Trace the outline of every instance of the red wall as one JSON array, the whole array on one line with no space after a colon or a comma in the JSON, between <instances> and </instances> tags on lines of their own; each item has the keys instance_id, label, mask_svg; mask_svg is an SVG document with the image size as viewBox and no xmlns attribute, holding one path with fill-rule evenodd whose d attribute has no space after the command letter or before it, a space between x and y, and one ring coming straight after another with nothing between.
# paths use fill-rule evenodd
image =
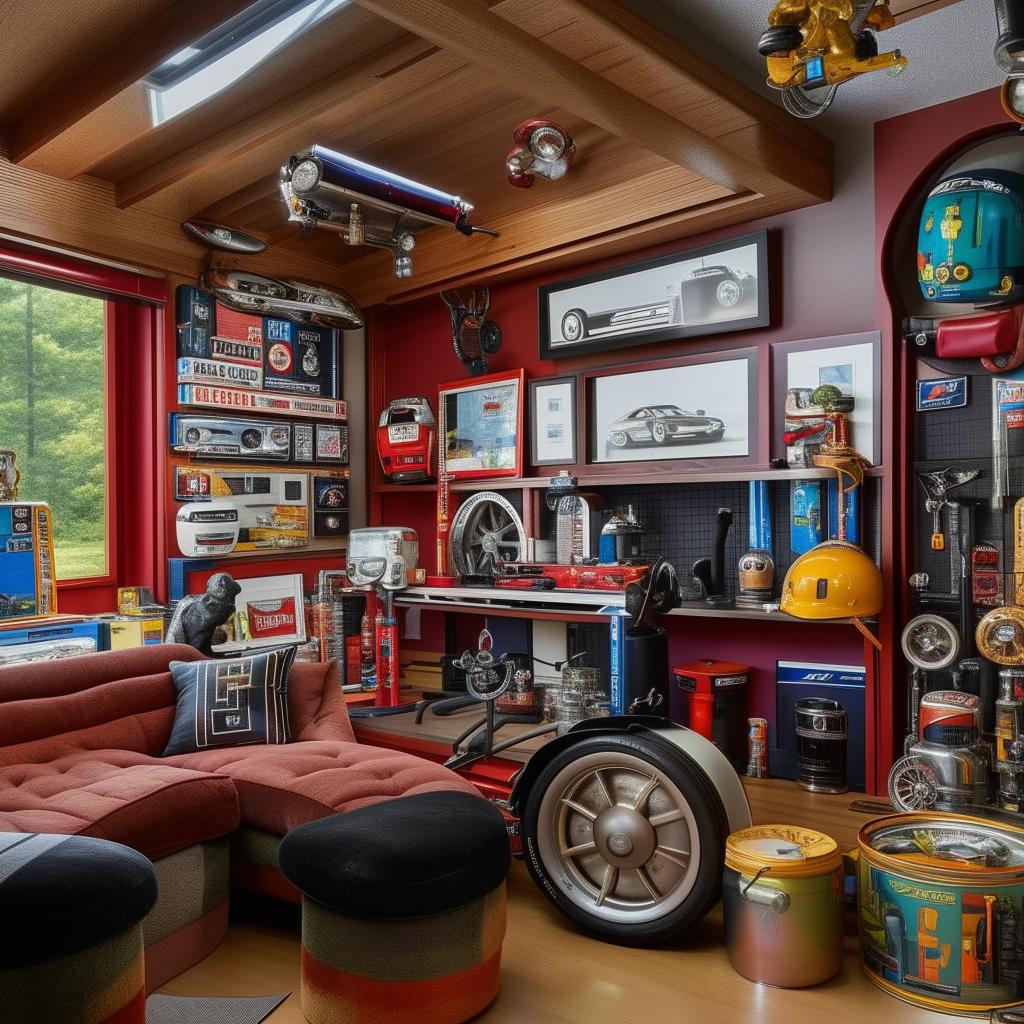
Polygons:
<instances>
[{"instance_id":1,"label":"red wall","mask_svg":"<svg viewBox=\"0 0 1024 1024\"><path fill-rule=\"evenodd\" d=\"M769 393L770 343L876 329L870 303L864 303L856 315L841 311L831 323L816 312L829 301L819 294L812 302L801 301L802 274L784 272L800 268L800 260L821 259L821 252L785 253L803 218L821 211L807 211L736 227L637 252L632 257L594 263L569 271L523 279L492 288L490 315L502 328L502 350L488 361L488 372L525 368L528 379L603 365L754 346L760 349L761 393ZM537 288L546 282L749 233L762 227L770 228L772 328L663 343L572 359L552 361L539 359ZM864 643L851 626L746 620L674 617L665 620L670 636L670 665L706 657L738 661L753 667L748 713L775 720L774 678L776 660L800 660L865 665ZM380 376L371 376L370 394L377 402L412 394L429 396L435 409L438 385L467 376L452 349L449 314L439 297L373 311L375 322L369 335L380 348L367 360ZM420 536L421 562L433 572L433 539L435 535L435 493L426 491L380 494L375 519L414 527ZM413 645L427 650L432 641L440 651L443 637L439 614L423 615L423 641ZM768 431L763 431L758 464L768 464ZM376 463L370 466L369 480L380 478ZM369 410L373 429L380 405ZM870 788L874 751L868 751Z\"/></svg>"}]
</instances>

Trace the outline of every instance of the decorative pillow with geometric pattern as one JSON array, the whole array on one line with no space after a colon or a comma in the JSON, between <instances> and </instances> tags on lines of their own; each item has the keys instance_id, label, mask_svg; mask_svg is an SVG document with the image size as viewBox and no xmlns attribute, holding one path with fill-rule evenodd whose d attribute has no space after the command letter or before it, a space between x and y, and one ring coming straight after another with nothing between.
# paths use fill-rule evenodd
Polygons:
<instances>
[{"instance_id":1,"label":"decorative pillow with geometric pattern","mask_svg":"<svg viewBox=\"0 0 1024 1024\"><path fill-rule=\"evenodd\" d=\"M177 692L177 703L172 731L162 757L215 748L252 744L285 744L290 738L288 715L288 674L295 655L295 647L287 647L252 656L192 662L170 662L170 669Z\"/></svg>"}]
</instances>

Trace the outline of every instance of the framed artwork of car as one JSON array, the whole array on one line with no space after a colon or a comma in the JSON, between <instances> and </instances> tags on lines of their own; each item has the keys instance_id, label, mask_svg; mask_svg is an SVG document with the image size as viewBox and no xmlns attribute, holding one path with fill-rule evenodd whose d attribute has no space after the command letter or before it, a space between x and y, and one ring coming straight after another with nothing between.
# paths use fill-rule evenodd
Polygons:
<instances>
[{"instance_id":1,"label":"framed artwork of car","mask_svg":"<svg viewBox=\"0 0 1024 1024\"><path fill-rule=\"evenodd\" d=\"M767 231L760 232L542 286L539 290L539 343L541 359L561 358L694 336L764 327L770 324Z\"/></svg>"},{"instance_id":2,"label":"framed artwork of car","mask_svg":"<svg viewBox=\"0 0 1024 1024\"><path fill-rule=\"evenodd\" d=\"M440 385L438 398L439 452L440 468L450 480L518 476L522 474L524 404L524 370L515 370L503 373L473 377Z\"/></svg>"},{"instance_id":3,"label":"framed artwork of car","mask_svg":"<svg viewBox=\"0 0 1024 1024\"><path fill-rule=\"evenodd\" d=\"M753 348L585 372L588 389L589 462L603 464L697 460L707 463L720 459L750 459L757 454L757 353Z\"/></svg>"}]
</instances>

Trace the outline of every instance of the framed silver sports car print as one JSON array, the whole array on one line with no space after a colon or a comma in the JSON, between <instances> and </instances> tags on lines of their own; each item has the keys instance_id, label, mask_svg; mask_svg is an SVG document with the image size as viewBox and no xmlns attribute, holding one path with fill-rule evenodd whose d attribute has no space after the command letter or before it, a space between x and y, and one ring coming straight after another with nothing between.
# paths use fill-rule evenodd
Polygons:
<instances>
[{"instance_id":1,"label":"framed silver sports car print","mask_svg":"<svg viewBox=\"0 0 1024 1024\"><path fill-rule=\"evenodd\" d=\"M695 336L765 327L770 324L767 231L761 232L545 285L539 289L539 339L541 359L561 358Z\"/></svg>"},{"instance_id":2,"label":"framed silver sports car print","mask_svg":"<svg viewBox=\"0 0 1024 1024\"><path fill-rule=\"evenodd\" d=\"M689 460L747 459L756 453L757 413L757 362L755 350L746 349L589 371L584 374L588 383L589 462L605 464Z\"/></svg>"}]
</instances>

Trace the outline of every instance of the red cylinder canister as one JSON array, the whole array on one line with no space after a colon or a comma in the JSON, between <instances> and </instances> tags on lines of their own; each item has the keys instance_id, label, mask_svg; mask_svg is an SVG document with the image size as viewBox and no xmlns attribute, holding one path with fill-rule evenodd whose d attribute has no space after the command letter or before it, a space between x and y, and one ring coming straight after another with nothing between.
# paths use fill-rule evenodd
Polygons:
<instances>
[{"instance_id":1,"label":"red cylinder canister","mask_svg":"<svg viewBox=\"0 0 1024 1024\"><path fill-rule=\"evenodd\" d=\"M672 720L700 732L712 741L729 759L738 772L743 772L747 766L746 719L746 688L749 680L750 666L711 659L701 659L695 662L676 665L673 670L675 682L670 699L670 712ZM708 712L710 707L710 731L706 731L701 723ZM694 699L702 695L710 701Z\"/></svg>"}]
</instances>

